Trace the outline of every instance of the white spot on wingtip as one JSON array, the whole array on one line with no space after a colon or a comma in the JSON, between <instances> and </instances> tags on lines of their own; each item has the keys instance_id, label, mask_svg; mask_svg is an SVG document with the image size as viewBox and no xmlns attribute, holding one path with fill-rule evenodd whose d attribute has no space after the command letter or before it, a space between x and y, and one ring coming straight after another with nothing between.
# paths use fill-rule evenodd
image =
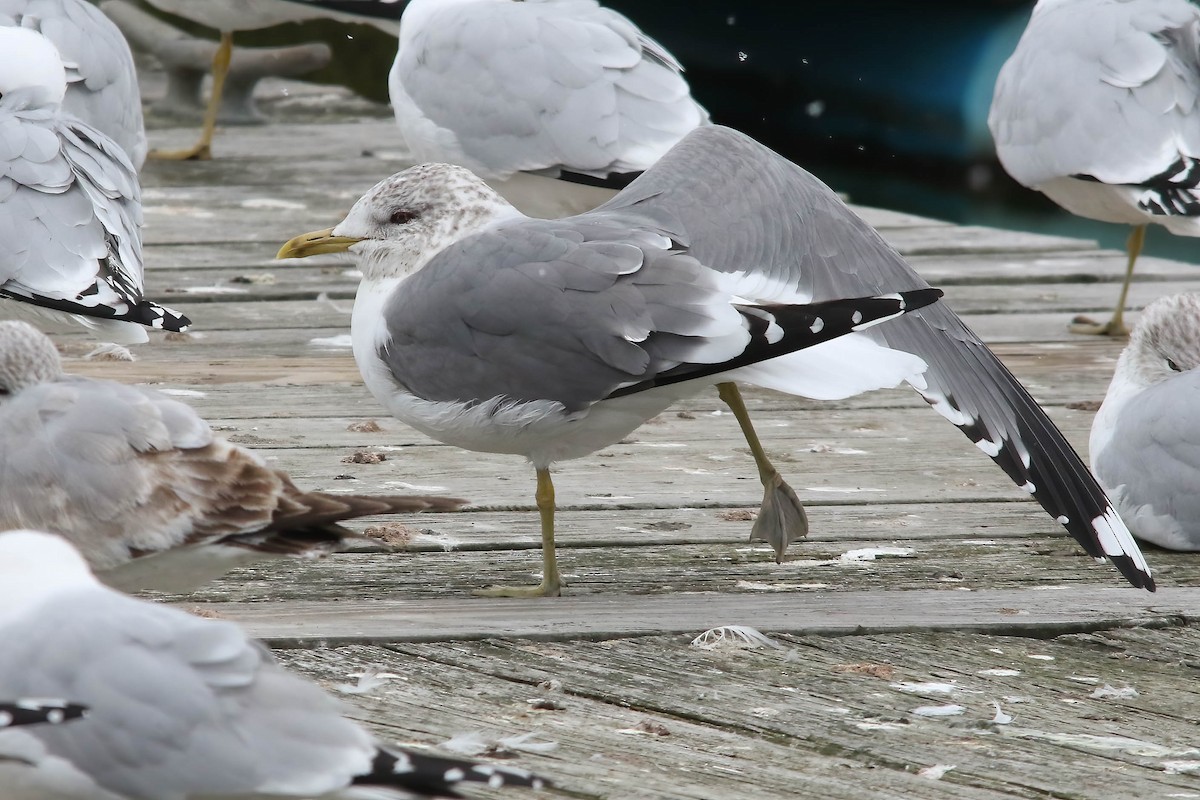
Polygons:
<instances>
[{"instance_id":1,"label":"white spot on wingtip","mask_svg":"<svg viewBox=\"0 0 1200 800\"><path fill-rule=\"evenodd\" d=\"M856 311L852 313L851 319L852 323L856 325L862 322L863 316L860 311Z\"/></svg>"},{"instance_id":2,"label":"white spot on wingtip","mask_svg":"<svg viewBox=\"0 0 1200 800\"><path fill-rule=\"evenodd\" d=\"M1002 447L1001 443L993 441L989 439L980 439L974 443L980 450L990 457L995 458L1001 451Z\"/></svg>"},{"instance_id":3,"label":"white spot on wingtip","mask_svg":"<svg viewBox=\"0 0 1200 800\"><path fill-rule=\"evenodd\" d=\"M1067 515L1061 515L1056 518L1056 520L1059 524L1066 525L1070 523L1070 519Z\"/></svg>"},{"instance_id":4,"label":"white spot on wingtip","mask_svg":"<svg viewBox=\"0 0 1200 800\"><path fill-rule=\"evenodd\" d=\"M1030 494L1034 494L1037 490L1036 485L1029 481L1028 481L1020 487L1023 490Z\"/></svg>"},{"instance_id":5,"label":"white spot on wingtip","mask_svg":"<svg viewBox=\"0 0 1200 800\"><path fill-rule=\"evenodd\" d=\"M811 332L815 334L820 332L823 328L824 324L823 320L818 316L814 321L810 327Z\"/></svg>"}]
</instances>

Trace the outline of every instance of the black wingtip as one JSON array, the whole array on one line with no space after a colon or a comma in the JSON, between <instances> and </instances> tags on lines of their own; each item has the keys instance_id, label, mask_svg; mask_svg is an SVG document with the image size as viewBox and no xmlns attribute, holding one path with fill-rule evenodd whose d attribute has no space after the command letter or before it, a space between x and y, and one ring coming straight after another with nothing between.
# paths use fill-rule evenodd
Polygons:
<instances>
[{"instance_id":1,"label":"black wingtip","mask_svg":"<svg viewBox=\"0 0 1200 800\"><path fill-rule=\"evenodd\" d=\"M0 729L10 727L40 724L58 724L83 717L88 712L88 706L61 700L40 699L22 699L0 702Z\"/></svg>"},{"instance_id":2,"label":"black wingtip","mask_svg":"<svg viewBox=\"0 0 1200 800\"><path fill-rule=\"evenodd\" d=\"M421 795L436 797L458 797L454 787L461 783L484 784L491 788L516 787L539 789L551 786L551 781L524 770L498 766L457 758L440 756L406 748L380 748L376 752L371 771L354 779L356 785L397 787Z\"/></svg>"}]
</instances>

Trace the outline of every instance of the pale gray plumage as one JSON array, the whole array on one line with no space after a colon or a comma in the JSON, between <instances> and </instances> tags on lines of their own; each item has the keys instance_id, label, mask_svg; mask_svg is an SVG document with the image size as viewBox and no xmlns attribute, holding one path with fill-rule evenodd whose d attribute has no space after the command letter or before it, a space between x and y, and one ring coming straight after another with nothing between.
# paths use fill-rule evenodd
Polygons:
<instances>
[{"instance_id":1,"label":"pale gray plumage","mask_svg":"<svg viewBox=\"0 0 1200 800\"><path fill-rule=\"evenodd\" d=\"M141 342L148 338L144 327L183 331L189 323L188 319L143 297L140 190L137 175L124 150L97 129L65 113L60 104L65 91L65 71L60 57L46 37L28 28L0 27L0 243L0 295L21 301L48 315L66 316L96 331L110 342Z\"/></svg>"},{"instance_id":2,"label":"pale gray plumage","mask_svg":"<svg viewBox=\"0 0 1200 800\"><path fill-rule=\"evenodd\" d=\"M119 587L187 591L243 563L275 555L317 556L339 549L348 532L337 522L364 515L454 509L465 501L445 497L334 495L303 491L254 453L217 437L206 422L188 406L150 388L63 374L53 343L25 322L0 322L0 486L4 486L0 514L0 529L31 526L70 538L105 580Z\"/></svg>"},{"instance_id":3,"label":"pale gray plumage","mask_svg":"<svg viewBox=\"0 0 1200 800\"><path fill-rule=\"evenodd\" d=\"M1135 226L1128 244L1128 268L1111 322L1100 326L1079 319L1075 332L1125 336L1129 332L1122 321L1129 287L1148 223L1160 225L1179 235L1200 236L1200 8L1188 0L1039 0L1016 49L999 73L988 121L1001 165L1021 184L1040 191L1074 215Z\"/></svg>"},{"instance_id":4,"label":"pale gray plumage","mask_svg":"<svg viewBox=\"0 0 1200 800\"><path fill-rule=\"evenodd\" d=\"M999 74L989 119L1000 160L1008 172L1023 185L1040 189L1055 181L1081 194L1125 192L1123 201L1060 198L1051 185L1050 196L1076 214L1132 224L1156 221L1179 233L1200 236L1200 226L1170 200L1174 196L1185 205L1197 204L1194 161L1200 156L1200 10L1187 0L1040 0L1019 45Z\"/></svg>"},{"instance_id":5,"label":"pale gray plumage","mask_svg":"<svg viewBox=\"0 0 1200 800\"><path fill-rule=\"evenodd\" d=\"M590 0L539 0L530 3L507 0L412 0L402 16L399 48L388 82L398 125L417 162L454 162L487 179L506 179L520 171L537 171L553 176L565 171L604 179L609 174L643 172L692 128L707 122L708 115L692 98L678 61L623 16Z\"/></svg>"},{"instance_id":6,"label":"pale gray plumage","mask_svg":"<svg viewBox=\"0 0 1200 800\"><path fill-rule=\"evenodd\" d=\"M148 148L137 76L131 51L122 33L95 5L84 0L0 0L0 25L17 25L38 30L55 44L67 67L68 88L63 104L64 111L101 131L122 147L135 168L140 169L145 160Z\"/></svg>"},{"instance_id":7,"label":"pale gray plumage","mask_svg":"<svg viewBox=\"0 0 1200 800\"><path fill-rule=\"evenodd\" d=\"M266 648L249 638L233 623L199 618L170 607L128 597L98 584L66 540L40 532L18 531L0 535L0 681L7 690L26 695L68 696L89 707L87 718L71 725L26 727L22 730L40 741L50 754L66 760L105 790L136 800L251 800L255 798L349 798L359 782L379 799L453 795L452 786L460 781L535 786L542 782L526 772L379 746L360 725L344 717L341 705L317 686L276 666Z\"/></svg>"},{"instance_id":8,"label":"pale gray plumage","mask_svg":"<svg viewBox=\"0 0 1200 800\"><path fill-rule=\"evenodd\" d=\"M1135 536L1173 550L1200 551L1200 295L1186 294L1162 297L1146 307L1117 366L1104 402L1093 423L1090 454L1095 472Z\"/></svg>"}]
</instances>

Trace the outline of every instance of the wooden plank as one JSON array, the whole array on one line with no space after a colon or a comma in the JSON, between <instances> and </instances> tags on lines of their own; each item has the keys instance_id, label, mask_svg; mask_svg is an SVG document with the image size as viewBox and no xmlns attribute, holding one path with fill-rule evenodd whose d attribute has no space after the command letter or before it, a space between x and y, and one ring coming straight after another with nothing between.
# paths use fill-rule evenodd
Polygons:
<instances>
[{"instance_id":1,"label":"wooden plank","mask_svg":"<svg viewBox=\"0 0 1200 800\"><path fill-rule=\"evenodd\" d=\"M806 593L801 604L790 594L706 595L700 603L697 597L677 594L633 596L590 595L543 599L462 598L430 600L344 598L336 603L302 601L206 604L207 611L242 624L254 636L279 647L335 646L340 644L464 640L504 637L545 641L623 638L654 634L698 632L718 625L748 625L760 630L808 636L834 636L923 631L988 632L1000 635L1054 635L1111 628L1185 623L1200 616L1200 587L1164 588L1153 594L1134 589L1090 586L958 591L937 590Z\"/></svg>"}]
</instances>

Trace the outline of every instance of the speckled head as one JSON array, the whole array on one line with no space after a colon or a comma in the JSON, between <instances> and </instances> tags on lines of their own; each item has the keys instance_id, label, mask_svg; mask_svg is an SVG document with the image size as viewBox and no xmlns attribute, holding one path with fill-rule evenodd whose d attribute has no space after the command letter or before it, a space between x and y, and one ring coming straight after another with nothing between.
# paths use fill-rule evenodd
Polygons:
<instances>
[{"instance_id":1,"label":"speckled head","mask_svg":"<svg viewBox=\"0 0 1200 800\"><path fill-rule=\"evenodd\" d=\"M35 91L38 101L56 104L63 100L67 86L65 69L57 49L45 36L31 29L12 27L0 27L0 96L19 90Z\"/></svg>"},{"instance_id":2,"label":"speckled head","mask_svg":"<svg viewBox=\"0 0 1200 800\"><path fill-rule=\"evenodd\" d=\"M1129 345L1122 354L1119 368L1125 372L1128 379L1142 386L1148 386L1170 378L1178 373L1200 367L1200 294L1178 294L1160 298L1147 306L1131 336Z\"/></svg>"},{"instance_id":3,"label":"speckled head","mask_svg":"<svg viewBox=\"0 0 1200 800\"><path fill-rule=\"evenodd\" d=\"M0 325L0 400L27 387L55 380L62 375L61 360L57 350L50 339L33 326L23 321L2 321Z\"/></svg>"},{"instance_id":4,"label":"speckled head","mask_svg":"<svg viewBox=\"0 0 1200 800\"><path fill-rule=\"evenodd\" d=\"M469 170L458 166L434 163L415 166L379 182L357 202L344 220L331 230L334 236L361 240L350 249L362 258L362 269L367 279L411 274L447 246L497 222L522 216L517 210Z\"/></svg>"}]
</instances>

